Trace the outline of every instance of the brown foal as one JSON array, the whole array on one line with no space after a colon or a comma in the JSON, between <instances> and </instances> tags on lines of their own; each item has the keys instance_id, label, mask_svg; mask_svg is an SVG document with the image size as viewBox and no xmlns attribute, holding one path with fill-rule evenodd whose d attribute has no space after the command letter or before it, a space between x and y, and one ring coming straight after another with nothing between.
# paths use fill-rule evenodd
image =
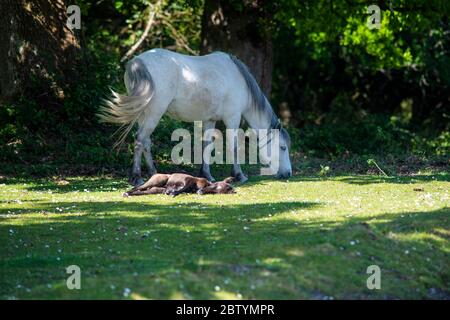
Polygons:
<instances>
[{"instance_id":1,"label":"brown foal","mask_svg":"<svg viewBox=\"0 0 450 320\"><path fill-rule=\"evenodd\" d=\"M128 191L123 194L124 197L133 196L152 194L165 194L175 196L181 193L215 194L225 194L236 193L230 183L235 179L231 177L219 182L211 182L204 178L198 178L187 174L179 173L172 174L154 174L149 180L143 184Z\"/></svg>"}]
</instances>

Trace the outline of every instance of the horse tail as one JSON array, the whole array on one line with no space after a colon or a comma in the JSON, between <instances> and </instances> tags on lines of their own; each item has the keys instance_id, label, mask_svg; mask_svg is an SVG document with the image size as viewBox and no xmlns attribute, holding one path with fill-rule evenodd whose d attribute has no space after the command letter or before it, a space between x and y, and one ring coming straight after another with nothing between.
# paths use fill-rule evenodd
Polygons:
<instances>
[{"instance_id":1,"label":"horse tail","mask_svg":"<svg viewBox=\"0 0 450 320\"><path fill-rule=\"evenodd\" d=\"M104 104L101 108L98 116L102 122L117 124L121 125L117 132L119 136L114 146L116 148L120 147L135 124L143 115L154 95L154 82L150 74L143 61L138 58L134 58L126 64L126 71L124 77L124 81L129 95L123 95L118 93L111 89L112 94L110 98L104 100Z\"/></svg>"}]
</instances>

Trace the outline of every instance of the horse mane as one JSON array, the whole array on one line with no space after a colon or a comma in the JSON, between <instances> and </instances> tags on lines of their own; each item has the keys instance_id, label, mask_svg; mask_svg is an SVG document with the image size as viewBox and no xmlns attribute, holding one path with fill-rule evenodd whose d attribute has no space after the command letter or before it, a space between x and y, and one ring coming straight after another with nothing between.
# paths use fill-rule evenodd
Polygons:
<instances>
[{"instance_id":1,"label":"horse mane","mask_svg":"<svg viewBox=\"0 0 450 320\"><path fill-rule=\"evenodd\" d=\"M265 116L270 120L270 124L268 129L276 129L280 130L280 134L285 140L289 146L291 141L288 133L286 129L282 127L281 121L276 115L273 110L268 100L262 91L256 80L251 73L246 65L240 60L236 56L229 54L230 59L237 67L244 79L247 85L248 89L250 93L252 110L260 117Z\"/></svg>"}]
</instances>

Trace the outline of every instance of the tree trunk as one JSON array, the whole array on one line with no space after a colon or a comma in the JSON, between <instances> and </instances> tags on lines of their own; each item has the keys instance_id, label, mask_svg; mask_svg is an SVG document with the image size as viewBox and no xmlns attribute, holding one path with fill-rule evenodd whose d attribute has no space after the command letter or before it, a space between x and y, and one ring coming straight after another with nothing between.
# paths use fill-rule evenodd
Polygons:
<instances>
[{"instance_id":1,"label":"tree trunk","mask_svg":"<svg viewBox=\"0 0 450 320\"><path fill-rule=\"evenodd\" d=\"M246 63L252 73L260 85L264 93L269 97L271 89L272 65L272 42L266 22L269 18L267 10L263 5L263 0L257 0L251 1L245 0L241 3L237 1L206 0L202 20L202 38L201 53L203 54L218 50L233 54Z\"/></svg>"},{"instance_id":2,"label":"tree trunk","mask_svg":"<svg viewBox=\"0 0 450 320\"><path fill-rule=\"evenodd\" d=\"M1 0L0 5L0 63L1 67L0 74L0 101L11 100L23 93L29 93L30 88L44 94L61 98L64 94L64 87L75 78L75 59L80 47L77 39L72 31L66 26L67 16L65 0Z\"/></svg>"}]
</instances>

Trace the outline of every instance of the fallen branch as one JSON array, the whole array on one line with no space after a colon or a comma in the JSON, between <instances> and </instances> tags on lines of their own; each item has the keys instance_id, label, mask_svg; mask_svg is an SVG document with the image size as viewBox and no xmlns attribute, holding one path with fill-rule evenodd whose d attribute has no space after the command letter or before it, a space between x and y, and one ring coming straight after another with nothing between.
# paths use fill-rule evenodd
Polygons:
<instances>
[{"instance_id":1,"label":"fallen branch","mask_svg":"<svg viewBox=\"0 0 450 320\"><path fill-rule=\"evenodd\" d=\"M368 159L367 162L370 165L375 165L376 167L384 176L389 177L386 173L382 170L374 159Z\"/></svg>"},{"instance_id":2,"label":"fallen branch","mask_svg":"<svg viewBox=\"0 0 450 320\"><path fill-rule=\"evenodd\" d=\"M162 1L163 0L159 0L155 5L150 8L149 17L146 27L143 33L139 39L126 53L121 59L120 61L123 62L131 57L140 46L148 35L152 26L154 22L155 16L161 5Z\"/></svg>"},{"instance_id":3,"label":"fallen branch","mask_svg":"<svg viewBox=\"0 0 450 320\"><path fill-rule=\"evenodd\" d=\"M191 48L189 47L188 42L183 36L183 35L178 32L175 27L171 24L167 16L162 16L161 19L162 24L166 25L170 30L173 37L175 41L177 46L184 48L187 51L193 55L197 55L198 53Z\"/></svg>"}]
</instances>

